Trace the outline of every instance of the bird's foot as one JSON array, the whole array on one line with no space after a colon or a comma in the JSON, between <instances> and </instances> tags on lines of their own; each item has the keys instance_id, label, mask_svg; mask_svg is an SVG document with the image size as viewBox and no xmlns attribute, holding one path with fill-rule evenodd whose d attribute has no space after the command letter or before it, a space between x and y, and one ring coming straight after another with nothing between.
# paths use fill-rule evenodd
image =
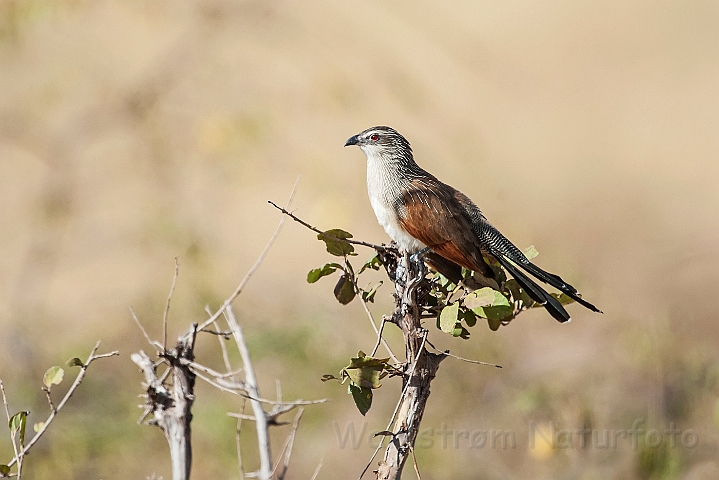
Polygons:
<instances>
[{"instance_id":1,"label":"bird's foot","mask_svg":"<svg viewBox=\"0 0 719 480\"><path fill-rule=\"evenodd\" d=\"M410 261L413 263L423 262L424 256L430 251L430 247L426 247L415 253L410 256Z\"/></svg>"},{"instance_id":2,"label":"bird's foot","mask_svg":"<svg viewBox=\"0 0 719 480\"><path fill-rule=\"evenodd\" d=\"M422 257L428 250L428 247L410 256L408 264L408 277L407 290L413 290L424 280L428 272L427 268Z\"/></svg>"}]
</instances>

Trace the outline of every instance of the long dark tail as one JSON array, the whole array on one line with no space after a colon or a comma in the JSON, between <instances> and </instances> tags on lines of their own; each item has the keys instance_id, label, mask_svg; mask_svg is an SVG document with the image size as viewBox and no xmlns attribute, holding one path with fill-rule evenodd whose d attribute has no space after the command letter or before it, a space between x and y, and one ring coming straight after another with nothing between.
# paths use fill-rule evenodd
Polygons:
<instances>
[{"instance_id":1,"label":"long dark tail","mask_svg":"<svg viewBox=\"0 0 719 480\"><path fill-rule=\"evenodd\" d=\"M578 303L595 312L602 313L597 307L583 299L578 293L576 289L567 283L559 276L545 271L528 261L525 263L519 263L521 267L541 281L550 285L567 295Z\"/></svg>"},{"instance_id":2,"label":"long dark tail","mask_svg":"<svg viewBox=\"0 0 719 480\"><path fill-rule=\"evenodd\" d=\"M543 289L523 272L517 268L514 264L499 254L497 260L512 276L532 300L544 306L550 315L558 321L563 323L571 320L571 318L560 302Z\"/></svg>"}]
</instances>

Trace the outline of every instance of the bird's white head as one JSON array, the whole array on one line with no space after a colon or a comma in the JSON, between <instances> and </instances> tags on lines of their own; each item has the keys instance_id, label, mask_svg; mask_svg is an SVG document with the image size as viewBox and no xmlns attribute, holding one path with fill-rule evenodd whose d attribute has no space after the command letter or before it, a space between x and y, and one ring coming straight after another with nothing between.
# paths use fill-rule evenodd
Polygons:
<instances>
[{"instance_id":1,"label":"bird's white head","mask_svg":"<svg viewBox=\"0 0 719 480\"><path fill-rule=\"evenodd\" d=\"M345 146L356 145L360 147L368 159L377 159L385 162L393 160L398 161L413 162L412 151L409 142L400 134L395 130L390 127L384 126L376 126L367 129L351 137L346 141Z\"/></svg>"}]
</instances>

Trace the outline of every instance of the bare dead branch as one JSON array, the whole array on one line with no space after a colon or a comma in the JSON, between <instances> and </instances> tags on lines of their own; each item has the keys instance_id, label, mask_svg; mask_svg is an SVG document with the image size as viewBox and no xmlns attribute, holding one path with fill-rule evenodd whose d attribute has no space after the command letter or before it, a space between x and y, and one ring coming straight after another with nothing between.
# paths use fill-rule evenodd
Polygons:
<instances>
[{"instance_id":1,"label":"bare dead branch","mask_svg":"<svg viewBox=\"0 0 719 480\"><path fill-rule=\"evenodd\" d=\"M193 370L193 372L197 377L209 384L223 391L237 395L248 399L248 395L243 394L244 386L237 383L233 381L232 386L227 386L215 381L211 378L203 375L199 371Z\"/></svg>"},{"instance_id":2,"label":"bare dead branch","mask_svg":"<svg viewBox=\"0 0 719 480\"><path fill-rule=\"evenodd\" d=\"M183 358L184 359L180 359L180 364L188 366L195 371L201 371L206 373L218 379L223 379L235 375L237 372L222 373L218 372L211 368L198 363L193 361L188 360ZM239 383L238 381L234 383Z\"/></svg>"},{"instance_id":3,"label":"bare dead branch","mask_svg":"<svg viewBox=\"0 0 719 480\"><path fill-rule=\"evenodd\" d=\"M243 420L255 421L255 417L251 415L249 415L242 413L227 412L227 416Z\"/></svg>"},{"instance_id":4,"label":"bare dead branch","mask_svg":"<svg viewBox=\"0 0 719 480\"><path fill-rule=\"evenodd\" d=\"M256 429L260 460L259 478L262 480L269 480L271 476L272 463L267 418L261 403L258 400L250 399L255 418ZM231 306L229 304L225 309L225 317L236 341L243 363L245 371L245 382L247 386L247 393L252 397L259 398L259 390L257 381L248 348L240 325L235 316Z\"/></svg>"},{"instance_id":5,"label":"bare dead branch","mask_svg":"<svg viewBox=\"0 0 719 480\"><path fill-rule=\"evenodd\" d=\"M394 410L387 427L384 432L393 433L390 429L394 421L401 406L405 400L408 389L409 388L414 371L419 359L419 355L424 351L424 344L425 344L428 332L425 330L423 334L422 346L411 364L410 371L406 380L399 400ZM384 442L384 438L390 435L383 435L379 444L359 478L361 480L361 479L370 467L372 462L382 447ZM384 433L380 432L377 435Z\"/></svg>"},{"instance_id":6,"label":"bare dead branch","mask_svg":"<svg viewBox=\"0 0 719 480\"><path fill-rule=\"evenodd\" d=\"M179 263L177 255L174 260L175 260L175 268L172 283L167 299L166 303L166 307L163 316L163 351L167 350L167 334L168 316L170 308L170 303L175 290L176 284L179 274Z\"/></svg>"},{"instance_id":7,"label":"bare dead branch","mask_svg":"<svg viewBox=\"0 0 719 480\"><path fill-rule=\"evenodd\" d=\"M300 419L305 409L300 408L293 422L292 428L282 449L279 456L284 458L282 470L278 473L277 478L279 480L283 480L287 472L294 442ZM275 466L272 473L274 475L279 465L279 459L278 462Z\"/></svg>"},{"instance_id":8,"label":"bare dead branch","mask_svg":"<svg viewBox=\"0 0 719 480\"><path fill-rule=\"evenodd\" d=\"M323 459L322 459L316 468L310 480L316 480L317 477L323 465Z\"/></svg>"},{"instance_id":9,"label":"bare dead branch","mask_svg":"<svg viewBox=\"0 0 719 480\"><path fill-rule=\"evenodd\" d=\"M158 352L162 351L163 346L159 345L158 346L158 342L151 340L147 332L141 323L134 310L132 306L129 306L129 309L134 320L137 325L141 331L143 335L149 344Z\"/></svg>"},{"instance_id":10,"label":"bare dead branch","mask_svg":"<svg viewBox=\"0 0 719 480\"><path fill-rule=\"evenodd\" d=\"M241 448L241 440L240 433L241 435L242 418L238 418L237 423L235 441L236 439L236 447L238 462L238 471L240 475L240 480L244 480L245 476L243 466ZM245 401L243 400L241 405L240 412L244 411Z\"/></svg>"},{"instance_id":11,"label":"bare dead branch","mask_svg":"<svg viewBox=\"0 0 719 480\"><path fill-rule=\"evenodd\" d=\"M146 407L153 413L153 420L147 423L161 427L168 442L172 462L173 480L189 480L192 459L190 423L192 419L191 409L194 399L195 374L188 365L183 364L183 359L190 362L194 361L194 346L197 330L197 324L193 324L189 332L181 336L173 350L164 352L160 355L169 366L168 371L172 378L172 388L167 388L164 383L165 375L158 377L157 366L144 351L132 354L131 358L141 369L144 375L147 392Z\"/></svg>"}]
</instances>

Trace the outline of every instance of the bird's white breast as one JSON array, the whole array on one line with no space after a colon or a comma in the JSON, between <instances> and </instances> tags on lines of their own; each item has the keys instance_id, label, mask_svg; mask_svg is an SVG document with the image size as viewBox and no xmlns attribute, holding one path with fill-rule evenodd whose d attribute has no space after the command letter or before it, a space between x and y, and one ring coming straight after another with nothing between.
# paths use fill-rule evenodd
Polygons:
<instances>
[{"instance_id":1,"label":"bird's white breast","mask_svg":"<svg viewBox=\"0 0 719 480\"><path fill-rule=\"evenodd\" d=\"M392 180L398 173L391 170L391 166L387 165L382 158L378 158L370 151L364 150L367 157L367 183L369 199L378 221L387 233L397 244L400 248L410 253L416 252L425 247L423 243L411 236L400 224L395 205L401 194L401 188L397 181Z\"/></svg>"}]
</instances>

